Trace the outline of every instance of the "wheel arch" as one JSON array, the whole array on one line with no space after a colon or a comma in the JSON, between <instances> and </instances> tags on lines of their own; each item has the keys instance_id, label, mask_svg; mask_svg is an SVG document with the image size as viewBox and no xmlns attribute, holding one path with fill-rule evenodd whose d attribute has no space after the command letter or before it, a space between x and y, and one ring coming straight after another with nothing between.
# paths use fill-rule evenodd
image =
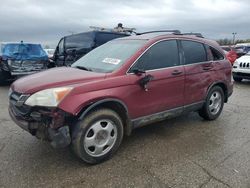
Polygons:
<instances>
[{"instance_id":1,"label":"wheel arch","mask_svg":"<svg viewBox=\"0 0 250 188\"><path fill-rule=\"evenodd\" d=\"M131 121L129 117L128 109L125 103L122 101L118 99L112 98L105 98L107 99L102 99L90 104L89 105L84 107L78 114L78 121L80 121L84 119L88 114L95 110L99 108L105 108L110 109L114 111L121 117L123 124L124 128L124 132L126 135L130 135L132 130Z\"/></svg>"},{"instance_id":2,"label":"wheel arch","mask_svg":"<svg viewBox=\"0 0 250 188\"><path fill-rule=\"evenodd\" d=\"M213 87L217 86L221 87L224 93L224 102L226 103L228 100L228 96L229 98L228 94L228 90L227 85L223 82L216 82L212 84L208 87L206 95L207 96L209 92Z\"/></svg>"}]
</instances>

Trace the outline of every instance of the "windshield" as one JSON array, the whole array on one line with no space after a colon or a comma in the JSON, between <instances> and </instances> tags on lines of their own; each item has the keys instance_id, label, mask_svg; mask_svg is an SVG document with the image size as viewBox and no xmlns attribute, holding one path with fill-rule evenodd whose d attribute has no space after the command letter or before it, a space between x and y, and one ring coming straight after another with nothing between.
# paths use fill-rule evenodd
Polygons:
<instances>
[{"instance_id":1,"label":"windshield","mask_svg":"<svg viewBox=\"0 0 250 188\"><path fill-rule=\"evenodd\" d=\"M131 57L134 53L146 43L146 40L115 40L107 43L93 50L81 58L72 65L72 67L84 67L89 70L96 72L100 72L107 73L112 72L120 67L124 64L127 59Z\"/></svg>"},{"instance_id":2,"label":"windshield","mask_svg":"<svg viewBox=\"0 0 250 188\"><path fill-rule=\"evenodd\" d=\"M21 43L17 44L7 44L3 47L2 52L3 55L10 56L22 55L35 56L40 56L38 57L46 56L46 54L44 50L42 48L40 44L26 44Z\"/></svg>"}]
</instances>

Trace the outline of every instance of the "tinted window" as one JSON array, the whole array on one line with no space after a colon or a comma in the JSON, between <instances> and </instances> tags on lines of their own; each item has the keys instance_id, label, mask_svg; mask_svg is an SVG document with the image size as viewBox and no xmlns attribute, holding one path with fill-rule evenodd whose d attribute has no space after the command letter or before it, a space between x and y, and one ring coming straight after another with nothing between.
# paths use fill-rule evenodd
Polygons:
<instances>
[{"instance_id":1,"label":"tinted window","mask_svg":"<svg viewBox=\"0 0 250 188\"><path fill-rule=\"evenodd\" d=\"M66 37L65 38L65 49L74 49L89 48L93 47L94 43L94 38L93 33L89 32L91 33L82 33L73 35Z\"/></svg>"},{"instance_id":2,"label":"tinted window","mask_svg":"<svg viewBox=\"0 0 250 188\"><path fill-rule=\"evenodd\" d=\"M177 44L176 40L170 40L168 41L163 41L156 44L146 51L137 62L133 68L131 69L137 69L135 68L146 70L150 70L163 68L175 66L179 65L179 56Z\"/></svg>"},{"instance_id":3,"label":"tinted window","mask_svg":"<svg viewBox=\"0 0 250 188\"><path fill-rule=\"evenodd\" d=\"M224 56L217 50L211 47L209 47L212 55L213 60L216 60L214 61L219 60L223 60L224 58Z\"/></svg>"},{"instance_id":4,"label":"tinted window","mask_svg":"<svg viewBox=\"0 0 250 188\"><path fill-rule=\"evenodd\" d=\"M103 44L106 43L106 42L116 38L123 37L126 35L115 34L113 33L97 33L96 36L96 45L98 46Z\"/></svg>"},{"instance_id":5,"label":"tinted window","mask_svg":"<svg viewBox=\"0 0 250 188\"><path fill-rule=\"evenodd\" d=\"M184 53L185 59L185 64L191 64L196 63L203 62L207 61L207 55L203 44L201 43L196 42L192 41L181 41Z\"/></svg>"}]
</instances>

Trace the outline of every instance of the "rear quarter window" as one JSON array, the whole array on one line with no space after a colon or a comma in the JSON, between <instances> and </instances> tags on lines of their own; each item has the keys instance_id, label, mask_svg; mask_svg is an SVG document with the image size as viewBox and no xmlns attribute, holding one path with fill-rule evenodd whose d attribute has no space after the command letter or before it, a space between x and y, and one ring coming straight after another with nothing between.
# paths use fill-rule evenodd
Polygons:
<instances>
[{"instance_id":1,"label":"rear quarter window","mask_svg":"<svg viewBox=\"0 0 250 188\"><path fill-rule=\"evenodd\" d=\"M211 60L215 61L222 60L224 59L224 55L216 49L210 46L209 45L208 49L210 52L211 56Z\"/></svg>"},{"instance_id":2,"label":"rear quarter window","mask_svg":"<svg viewBox=\"0 0 250 188\"><path fill-rule=\"evenodd\" d=\"M184 53L185 64L192 64L196 63L205 62L207 61L207 54L205 48L203 44L198 42L185 40L182 40L181 42L183 51Z\"/></svg>"}]
</instances>

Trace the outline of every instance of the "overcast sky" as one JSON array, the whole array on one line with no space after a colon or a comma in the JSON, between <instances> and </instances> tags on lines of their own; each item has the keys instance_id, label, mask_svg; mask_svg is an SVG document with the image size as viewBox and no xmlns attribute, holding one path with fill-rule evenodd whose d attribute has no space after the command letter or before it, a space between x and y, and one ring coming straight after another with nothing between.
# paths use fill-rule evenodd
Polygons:
<instances>
[{"instance_id":1,"label":"overcast sky","mask_svg":"<svg viewBox=\"0 0 250 188\"><path fill-rule=\"evenodd\" d=\"M250 18L249 14L250 6L250 0L157 0L143 0L145 1L132 0L66 0L0 0L0 41L19 41L21 40L55 45L62 36L68 35L72 32L76 33L89 30L90 25L113 28L117 23L121 22L124 26L137 28L137 31L143 31L159 29L179 29L184 32L200 32L207 37L213 39L228 38L232 38L232 32L237 32L236 38L245 39L250 37Z\"/></svg>"}]
</instances>

